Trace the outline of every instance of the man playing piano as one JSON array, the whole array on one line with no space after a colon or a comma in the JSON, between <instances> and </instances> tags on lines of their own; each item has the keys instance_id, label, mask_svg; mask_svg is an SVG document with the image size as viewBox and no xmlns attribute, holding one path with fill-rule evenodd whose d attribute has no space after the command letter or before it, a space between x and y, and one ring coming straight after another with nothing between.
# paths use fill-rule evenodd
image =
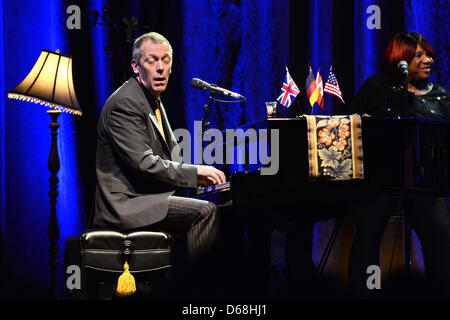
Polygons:
<instances>
[{"instance_id":1,"label":"man playing piano","mask_svg":"<svg viewBox=\"0 0 450 320\"><path fill-rule=\"evenodd\" d=\"M445 88L429 80L434 60L434 50L425 38L420 33L406 32L394 36L385 51L385 61L384 74L380 76L371 76L362 85L353 101L349 112L379 118L404 116L418 118L450 120L450 96ZM413 198L409 204L409 219L419 238L422 246L426 274L430 281L431 288L436 296L441 298L443 293L448 295L450 266L449 261L449 245L447 215L445 200L441 198ZM367 297L368 290L366 286L367 275L366 270L369 265L379 265L379 251L384 231L395 204L395 200L386 198L374 198L361 201L354 211L354 218L356 225L356 234L351 254L349 272L349 282L358 297ZM398 69L398 63L403 60L408 63L408 109L404 115L403 100L402 74Z\"/></svg>"},{"instance_id":2,"label":"man playing piano","mask_svg":"<svg viewBox=\"0 0 450 320\"><path fill-rule=\"evenodd\" d=\"M173 149L178 147L161 101L161 94L165 91L171 71L172 61L172 47L166 38L154 31L143 35L134 41L131 64L134 75L112 94L106 102L99 119L96 161L97 183L93 227L112 228L123 230L133 230L145 228L160 231L167 231L175 235L187 233L187 251L191 262L203 256L214 248L219 239L217 209L213 203L201 200L176 196L175 191L179 188L216 185L226 182L224 173L211 166L184 164Z\"/></svg>"}]
</instances>

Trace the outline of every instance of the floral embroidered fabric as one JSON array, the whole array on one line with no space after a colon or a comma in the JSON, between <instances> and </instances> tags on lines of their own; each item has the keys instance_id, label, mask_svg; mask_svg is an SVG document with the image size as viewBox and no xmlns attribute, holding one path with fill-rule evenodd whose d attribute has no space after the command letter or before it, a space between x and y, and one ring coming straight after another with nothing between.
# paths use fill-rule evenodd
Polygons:
<instances>
[{"instance_id":1,"label":"floral embroidered fabric","mask_svg":"<svg viewBox=\"0 0 450 320\"><path fill-rule=\"evenodd\" d=\"M334 180L364 179L363 160L362 138L361 129L361 119L359 115L353 114L354 115L334 116L314 116L306 115L308 131L309 176L311 180L321 179Z\"/></svg>"}]
</instances>

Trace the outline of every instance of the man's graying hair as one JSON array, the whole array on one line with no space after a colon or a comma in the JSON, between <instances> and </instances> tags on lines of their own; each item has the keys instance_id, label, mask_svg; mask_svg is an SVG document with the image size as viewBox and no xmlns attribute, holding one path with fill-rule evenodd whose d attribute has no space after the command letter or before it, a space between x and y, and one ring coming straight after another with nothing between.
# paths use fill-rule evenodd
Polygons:
<instances>
[{"instance_id":1,"label":"man's graying hair","mask_svg":"<svg viewBox=\"0 0 450 320\"><path fill-rule=\"evenodd\" d=\"M166 44L169 48L170 64L172 65L173 56L173 52L172 47L169 42L165 37L158 33L154 32L150 32L145 34L144 34L137 38L134 42L132 52L132 59L134 59L138 64L139 62L142 54L141 53L141 45L143 41L148 39L155 43L162 44Z\"/></svg>"}]
</instances>

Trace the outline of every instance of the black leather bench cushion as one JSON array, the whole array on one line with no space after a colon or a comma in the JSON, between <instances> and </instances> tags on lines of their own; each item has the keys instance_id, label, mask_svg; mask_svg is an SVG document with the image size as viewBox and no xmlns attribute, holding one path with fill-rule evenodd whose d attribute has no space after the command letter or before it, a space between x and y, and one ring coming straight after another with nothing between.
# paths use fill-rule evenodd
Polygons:
<instances>
[{"instance_id":1,"label":"black leather bench cushion","mask_svg":"<svg viewBox=\"0 0 450 320\"><path fill-rule=\"evenodd\" d=\"M81 235L80 240L83 267L112 272L123 272L123 268L126 256L130 267L130 272L143 272L167 268L172 266L172 244L173 240L171 235L163 232L139 231L128 233L128 234L113 230L88 230ZM129 248L131 249L131 254L125 255L122 251L124 247L124 241L128 241Z\"/></svg>"}]
</instances>

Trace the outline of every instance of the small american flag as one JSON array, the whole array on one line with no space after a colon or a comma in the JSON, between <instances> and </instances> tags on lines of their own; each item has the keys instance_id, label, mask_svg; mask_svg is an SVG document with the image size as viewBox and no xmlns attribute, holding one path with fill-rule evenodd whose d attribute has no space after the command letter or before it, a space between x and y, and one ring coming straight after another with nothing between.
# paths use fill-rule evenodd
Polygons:
<instances>
[{"instance_id":1,"label":"small american flag","mask_svg":"<svg viewBox=\"0 0 450 320\"><path fill-rule=\"evenodd\" d=\"M299 93L300 92L297 86L291 77L287 68L286 66L286 76L283 84L281 88L281 92L277 100L279 103L287 108L290 106L293 101L290 96L296 97Z\"/></svg>"},{"instance_id":2,"label":"small american flag","mask_svg":"<svg viewBox=\"0 0 450 320\"><path fill-rule=\"evenodd\" d=\"M336 96L340 98L343 103L345 103L342 97L342 94L339 87L336 77L330 67L330 71L327 82L326 83L324 88L324 92L326 92Z\"/></svg>"}]
</instances>

